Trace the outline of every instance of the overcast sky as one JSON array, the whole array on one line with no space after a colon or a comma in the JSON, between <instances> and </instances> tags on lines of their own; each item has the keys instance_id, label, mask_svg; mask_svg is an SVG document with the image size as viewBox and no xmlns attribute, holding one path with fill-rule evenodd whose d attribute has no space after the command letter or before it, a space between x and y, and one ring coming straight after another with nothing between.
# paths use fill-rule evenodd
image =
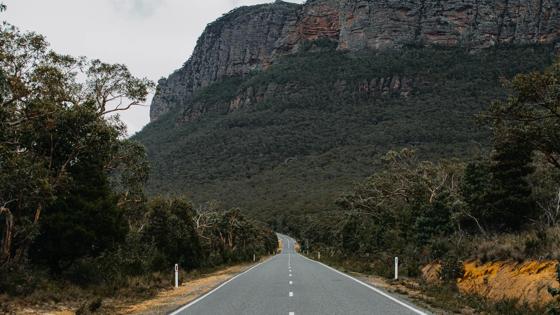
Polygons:
<instances>
[{"instance_id":1,"label":"overcast sky","mask_svg":"<svg viewBox=\"0 0 560 315\"><path fill-rule=\"evenodd\" d=\"M136 76L147 77L155 81L170 74L173 70L177 69L190 57L199 36L207 24L236 7L269 2L274 0L47 0L0 0L8 6L8 10L3 14L2 18L24 30L35 31L46 36L53 49L60 53L99 59L108 62L126 64ZM149 122L149 108L137 108L121 114L122 119L127 123L130 135L136 132ZM305 0L288 0L302 4Z\"/></svg>"}]
</instances>

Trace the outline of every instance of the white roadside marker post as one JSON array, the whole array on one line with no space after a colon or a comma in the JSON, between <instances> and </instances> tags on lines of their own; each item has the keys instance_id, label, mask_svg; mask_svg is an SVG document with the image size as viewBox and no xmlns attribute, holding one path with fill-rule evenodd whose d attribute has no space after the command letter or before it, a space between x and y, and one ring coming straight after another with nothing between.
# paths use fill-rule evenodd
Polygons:
<instances>
[{"instance_id":1,"label":"white roadside marker post","mask_svg":"<svg viewBox=\"0 0 560 315\"><path fill-rule=\"evenodd\" d=\"M398 280L398 274L399 262L398 257L395 257L395 263L394 261L395 267L395 272L394 279L397 280Z\"/></svg>"},{"instance_id":2,"label":"white roadside marker post","mask_svg":"<svg viewBox=\"0 0 560 315\"><path fill-rule=\"evenodd\" d=\"M319 250L318 255L318 260L322 259L321 258L321 254Z\"/></svg>"},{"instance_id":3,"label":"white roadside marker post","mask_svg":"<svg viewBox=\"0 0 560 315\"><path fill-rule=\"evenodd\" d=\"M253 254L253 262L257 261L256 260L256 256L257 255Z\"/></svg>"},{"instance_id":4,"label":"white roadside marker post","mask_svg":"<svg viewBox=\"0 0 560 315\"><path fill-rule=\"evenodd\" d=\"M175 288L178 288L178 275L179 265L177 264L175 264L174 272L175 276L174 281L175 279Z\"/></svg>"}]
</instances>

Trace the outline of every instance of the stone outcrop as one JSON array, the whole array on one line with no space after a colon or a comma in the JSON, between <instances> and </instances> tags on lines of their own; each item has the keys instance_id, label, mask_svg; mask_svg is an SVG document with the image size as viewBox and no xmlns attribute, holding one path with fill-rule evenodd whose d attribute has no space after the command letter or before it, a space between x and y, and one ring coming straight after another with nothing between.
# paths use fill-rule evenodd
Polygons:
<instances>
[{"instance_id":1,"label":"stone outcrop","mask_svg":"<svg viewBox=\"0 0 560 315\"><path fill-rule=\"evenodd\" d=\"M341 6L341 20L340 47L352 50L366 48L376 49L411 44L427 45L432 44L451 46L461 45L476 48L482 48L500 44L526 44L555 42L560 37L560 2L552 0L395 0L380 1L354 0L344 2Z\"/></svg>"},{"instance_id":2,"label":"stone outcrop","mask_svg":"<svg viewBox=\"0 0 560 315\"><path fill-rule=\"evenodd\" d=\"M396 48L408 45L428 45L461 46L473 49L481 49L497 45L552 44L560 40L560 2L556 0L309 0L303 5L292 4L279 1L269 4L236 9L209 25L201 36L191 57L183 67L159 82L158 89L153 100L150 114L153 121L174 106L188 107L196 91L224 77L235 75L244 75L254 70L266 69L278 56L295 52L302 43L319 39L328 39L336 43L339 50L356 51L366 49ZM235 103L229 107L238 107Z\"/></svg>"},{"instance_id":3,"label":"stone outcrop","mask_svg":"<svg viewBox=\"0 0 560 315\"><path fill-rule=\"evenodd\" d=\"M156 93L153 99L150 111L150 116L152 121L168 111L174 106L188 106L195 92L215 81L227 76L247 74L252 71L264 68L271 63L273 56L281 46L285 46L283 41L296 23L299 6L294 4L282 3L270 4L240 8L229 13L209 25L199 39L191 57L182 67L167 78L159 81Z\"/></svg>"}]
</instances>

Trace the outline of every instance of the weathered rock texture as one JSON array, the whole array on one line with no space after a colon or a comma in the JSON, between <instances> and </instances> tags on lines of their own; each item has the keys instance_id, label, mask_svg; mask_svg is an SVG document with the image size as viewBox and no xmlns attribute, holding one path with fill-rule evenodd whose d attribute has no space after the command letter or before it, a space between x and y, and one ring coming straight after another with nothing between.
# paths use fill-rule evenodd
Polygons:
<instances>
[{"instance_id":1,"label":"weathered rock texture","mask_svg":"<svg viewBox=\"0 0 560 315\"><path fill-rule=\"evenodd\" d=\"M431 45L460 46L477 49L498 45L545 44L556 43L560 38L560 1L556 0L310 0L304 5L291 4L278 1L274 3L237 9L210 24L200 38L192 55L182 68L160 81L151 108L151 119L155 120L174 106L188 107L195 92L213 82L227 76L244 75L254 70L264 69L273 62L276 56L295 52L303 42L321 39L333 40L340 50L382 49L400 47L407 45Z\"/></svg>"},{"instance_id":2,"label":"weathered rock texture","mask_svg":"<svg viewBox=\"0 0 560 315\"><path fill-rule=\"evenodd\" d=\"M264 68L271 63L274 53L282 46L282 40L286 38L296 22L299 6L285 2L237 9L222 17L209 25L199 39L191 57L182 68L176 71L167 78L159 81L157 91L152 102L150 113L151 120L155 120L173 106L187 106L192 99L193 93L213 82L227 76L246 74L251 71Z\"/></svg>"}]
</instances>

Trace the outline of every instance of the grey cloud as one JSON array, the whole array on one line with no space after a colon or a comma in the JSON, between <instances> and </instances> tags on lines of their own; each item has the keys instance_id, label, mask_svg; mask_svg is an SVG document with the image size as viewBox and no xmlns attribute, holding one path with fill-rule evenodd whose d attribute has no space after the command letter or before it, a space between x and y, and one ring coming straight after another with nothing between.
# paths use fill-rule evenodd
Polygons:
<instances>
[{"instance_id":1,"label":"grey cloud","mask_svg":"<svg viewBox=\"0 0 560 315\"><path fill-rule=\"evenodd\" d=\"M165 4L165 0L110 0L116 10L120 12L124 13L132 17L147 17L151 16L155 13L158 8Z\"/></svg>"}]
</instances>

